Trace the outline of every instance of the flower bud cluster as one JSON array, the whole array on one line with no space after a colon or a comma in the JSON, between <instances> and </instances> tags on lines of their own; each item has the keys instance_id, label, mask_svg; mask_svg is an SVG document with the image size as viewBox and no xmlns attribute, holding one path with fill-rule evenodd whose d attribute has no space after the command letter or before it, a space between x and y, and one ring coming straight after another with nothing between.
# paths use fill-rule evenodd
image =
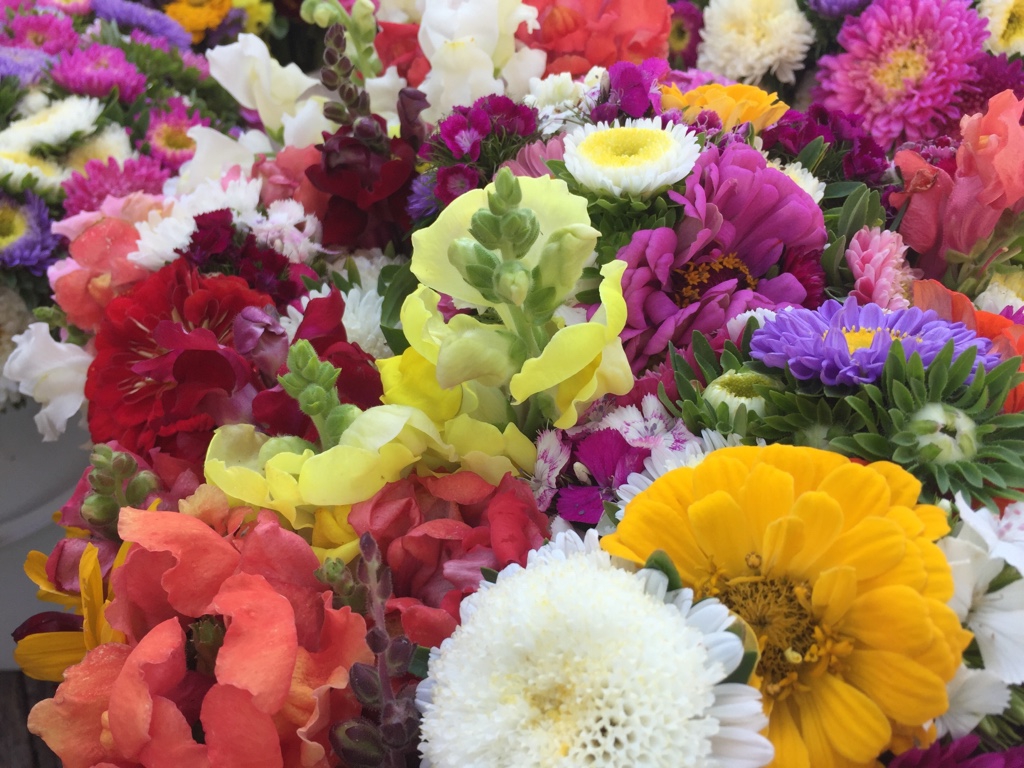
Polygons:
<instances>
[{"instance_id":1,"label":"flower bud cluster","mask_svg":"<svg viewBox=\"0 0 1024 768\"><path fill-rule=\"evenodd\" d=\"M338 444L341 435L361 411L356 405L340 403L336 387L341 371L330 363L320 360L311 343L306 340L299 340L289 349L287 361L289 372L278 377L278 381L287 394L297 401L302 412L311 418L319 434L321 447L325 450Z\"/></svg>"},{"instance_id":2,"label":"flower bud cluster","mask_svg":"<svg viewBox=\"0 0 1024 768\"><path fill-rule=\"evenodd\" d=\"M112 450L107 444L98 444L93 449L90 459L93 468L87 477L91 490L84 498L81 509L82 518L98 533L114 540L118 539L117 528L119 514L122 507L141 507L149 495L161 485L154 472L140 469L134 457L128 453Z\"/></svg>"}]
</instances>

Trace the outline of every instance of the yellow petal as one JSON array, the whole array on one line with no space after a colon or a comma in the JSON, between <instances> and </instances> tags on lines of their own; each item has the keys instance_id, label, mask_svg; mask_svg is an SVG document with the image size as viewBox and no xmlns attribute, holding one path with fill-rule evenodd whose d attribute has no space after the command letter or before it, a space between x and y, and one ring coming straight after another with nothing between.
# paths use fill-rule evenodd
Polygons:
<instances>
[{"instance_id":1,"label":"yellow petal","mask_svg":"<svg viewBox=\"0 0 1024 768\"><path fill-rule=\"evenodd\" d=\"M62 605L69 608L77 607L80 603L78 595L72 595L59 591L49 579L46 573L47 554L37 551L31 551L27 556L24 566L24 570L29 579L38 586L37 599Z\"/></svg>"},{"instance_id":2,"label":"yellow petal","mask_svg":"<svg viewBox=\"0 0 1024 768\"><path fill-rule=\"evenodd\" d=\"M844 764L843 758L858 763L867 763L874 760L885 748L891 737L891 725L881 710L864 694L831 674L826 674L813 681L808 692L795 697L800 714L801 728L808 750L811 764L816 768Z\"/></svg>"},{"instance_id":3,"label":"yellow petal","mask_svg":"<svg viewBox=\"0 0 1024 768\"><path fill-rule=\"evenodd\" d=\"M83 632L47 632L29 635L18 641L14 653L15 661L26 675L34 679L61 682L65 669L82 661L87 651Z\"/></svg>"},{"instance_id":4,"label":"yellow petal","mask_svg":"<svg viewBox=\"0 0 1024 768\"><path fill-rule=\"evenodd\" d=\"M891 504L895 506L902 506L913 507L917 505L922 487L920 482L914 476L898 465L887 461L878 461L870 465L873 470L883 476L889 485Z\"/></svg>"},{"instance_id":5,"label":"yellow petal","mask_svg":"<svg viewBox=\"0 0 1024 768\"><path fill-rule=\"evenodd\" d=\"M839 501L844 513L845 527L850 528L868 516L885 516L889 510L891 494L889 484L884 476L867 466L852 463L848 463L835 469L825 477L818 489L829 494Z\"/></svg>"},{"instance_id":6,"label":"yellow petal","mask_svg":"<svg viewBox=\"0 0 1024 768\"><path fill-rule=\"evenodd\" d=\"M752 536L755 541L760 542L768 525L773 521L790 514L794 501L794 479L791 475L765 462L761 462L751 468L748 476L737 497L740 504L746 511L750 522Z\"/></svg>"},{"instance_id":7,"label":"yellow petal","mask_svg":"<svg viewBox=\"0 0 1024 768\"><path fill-rule=\"evenodd\" d=\"M837 567L821 573L814 585L812 595L812 605L815 616L821 623L829 627L835 626L846 614L857 595L857 586L856 571L851 567Z\"/></svg>"},{"instance_id":8,"label":"yellow petal","mask_svg":"<svg viewBox=\"0 0 1024 768\"><path fill-rule=\"evenodd\" d=\"M689 516L697 544L718 567L731 577L748 575L749 571L746 562L746 556L755 551L755 544L749 533L749 527L746 515L729 493L719 490L696 501L689 507Z\"/></svg>"},{"instance_id":9,"label":"yellow petal","mask_svg":"<svg viewBox=\"0 0 1024 768\"><path fill-rule=\"evenodd\" d=\"M806 448L774 444L762 449L764 461L794 477L794 495L798 497L807 491L816 490L826 476L836 468L850 463L849 459L840 454L829 451L813 451Z\"/></svg>"},{"instance_id":10,"label":"yellow petal","mask_svg":"<svg viewBox=\"0 0 1024 768\"><path fill-rule=\"evenodd\" d=\"M786 516L773 522L767 526L763 540L762 554L763 558L762 571L765 576L780 575L790 572L790 563L795 556L806 547L805 538L805 525L802 520L794 516Z\"/></svg>"},{"instance_id":11,"label":"yellow petal","mask_svg":"<svg viewBox=\"0 0 1024 768\"><path fill-rule=\"evenodd\" d=\"M860 644L874 648L912 653L924 650L930 645L933 631L926 600L911 588L903 585L893 585L874 590L858 596L852 603L839 628L840 632L855 639Z\"/></svg>"},{"instance_id":12,"label":"yellow petal","mask_svg":"<svg viewBox=\"0 0 1024 768\"><path fill-rule=\"evenodd\" d=\"M857 569L858 579L865 580L876 576L896 566L905 555L907 544L906 537L898 524L884 518L870 517L863 520L837 538L815 563L816 567L822 570L837 566L850 565Z\"/></svg>"},{"instance_id":13,"label":"yellow petal","mask_svg":"<svg viewBox=\"0 0 1024 768\"><path fill-rule=\"evenodd\" d=\"M89 543L85 549L79 562L79 580L81 592L84 642L86 649L91 649L102 643L101 632L104 621L103 615L104 607L104 591L102 571L100 566L97 547Z\"/></svg>"},{"instance_id":14,"label":"yellow petal","mask_svg":"<svg viewBox=\"0 0 1024 768\"><path fill-rule=\"evenodd\" d=\"M791 706L792 699L776 702L771 710L767 735L775 749L775 759L768 768L811 768L806 745L795 720Z\"/></svg>"},{"instance_id":15,"label":"yellow petal","mask_svg":"<svg viewBox=\"0 0 1024 768\"><path fill-rule=\"evenodd\" d=\"M889 718L904 724L918 725L944 714L949 705L945 683L938 675L901 653L878 650L855 650L846 660L844 671L845 679L869 696Z\"/></svg>"},{"instance_id":16,"label":"yellow petal","mask_svg":"<svg viewBox=\"0 0 1024 768\"><path fill-rule=\"evenodd\" d=\"M384 392L383 402L387 404L403 405L417 408L428 414L435 423L440 424L458 415L463 399L463 389L457 386L447 389L441 387L437 380L436 365L409 346L400 356L376 361L381 374Z\"/></svg>"},{"instance_id":17,"label":"yellow petal","mask_svg":"<svg viewBox=\"0 0 1024 768\"><path fill-rule=\"evenodd\" d=\"M812 568L816 562L828 549L839 535L843 527L843 513L837 501L824 493L816 491L809 491L801 494L793 504L792 514L803 522L804 547L802 551L792 556L788 563L788 570L792 575L801 580L810 578L811 574L818 571Z\"/></svg>"}]
</instances>

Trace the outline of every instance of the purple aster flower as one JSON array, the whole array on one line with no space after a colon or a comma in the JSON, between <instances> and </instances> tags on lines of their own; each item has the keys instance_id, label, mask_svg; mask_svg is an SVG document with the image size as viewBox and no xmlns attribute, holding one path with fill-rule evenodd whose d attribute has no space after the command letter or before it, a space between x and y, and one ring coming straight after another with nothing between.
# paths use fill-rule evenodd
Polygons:
<instances>
[{"instance_id":1,"label":"purple aster flower","mask_svg":"<svg viewBox=\"0 0 1024 768\"><path fill-rule=\"evenodd\" d=\"M703 27L703 15L701 10L689 0L677 0L669 4L672 10L671 27L669 35L669 48L668 61L673 69L684 70L695 67L697 59L697 50L701 40L700 32Z\"/></svg>"},{"instance_id":2,"label":"purple aster flower","mask_svg":"<svg viewBox=\"0 0 1024 768\"><path fill-rule=\"evenodd\" d=\"M132 63L128 62L123 51L115 47L92 44L89 48L62 54L50 71L51 76L56 83L72 93L103 98L108 96L114 88L118 88L119 100L123 103L131 103L146 90L146 78Z\"/></svg>"},{"instance_id":3,"label":"purple aster flower","mask_svg":"<svg viewBox=\"0 0 1024 768\"><path fill-rule=\"evenodd\" d=\"M0 268L24 268L35 275L43 276L48 266L55 260L57 247L61 238L51 233L51 223L45 201L30 192L24 192L25 203L19 203L17 199L4 195L0 197Z\"/></svg>"},{"instance_id":4,"label":"purple aster flower","mask_svg":"<svg viewBox=\"0 0 1024 768\"><path fill-rule=\"evenodd\" d=\"M161 194L164 182L170 177L170 171L163 168L158 160L145 156L126 159L122 168L114 158L108 158L106 162L96 159L87 161L83 169L84 173L75 172L62 186L66 194L63 204L66 216L72 216L83 211L96 211L107 197L122 198L136 192L156 195Z\"/></svg>"},{"instance_id":5,"label":"purple aster flower","mask_svg":"<svg viewBox=\"0 0 1024 768\"><path fill-rule=\"evenodd\" d=\"M53 60L54 58L42 52L27 48L0 46L0 77L14 76L19 78L23 86L28 86L34 84Z\"/></svg>"},{"instance_id":6,"label":"purple aster flower","mask_svg":"<svg viewBox=\"0 0 1024 768\"><path fill-rule=\"evenodd\" d=\"M438 127L438 132L455 159L468 158L474 161L479 160L482 140L489 135L491 128L491 120L487 113L478 106L474 106L463 111L454 113L441 121Z\"/></svg>"},{"instance_id":7,"label":"purple aster flower","mask_svg":"<svg viewBox=\"0 0 1024 768\"><path fill-rule=\"evenodd\" d=\"M973 89L965 92L958 107L958 112L964 115L970 115L987 112L989 100L994 96L1010 89L1018 99L1024 98L1024 60L1018 57L1008 59L1006 53L998 56L985 54L971 62L976 72ZM959 136L959 120L948 127L951 134Z\"/></svg>"},{"instance_id":8,"label":"purple aster flower","mask_svg":"<svg viewBox=\"0 0 1024 768\"><path fill-rule=\"evenodd\" d=\"M197 125L209 126L210 120L201 117L197 111L190 113L181 97L173 97L168 100L167 109L153 113L145 137L151 156L158 159L164 167L175 174L184 163L192 159L196 148L195 141L187 135L188 130Z\"/></svg>"},{"instance_id":9,"label":"purple aster flower","mask_svg":"<svg viewBox=\"0 0 1024 768\"><path fill-rule=\"evenodd\" d=\"M711 72L694 68L683 71L677 70L670 70L662 79L663 85L676 85L682 93L695 89L704 85L715 83L725 85L735 84L735 81Z\"/></svg>"},{"instance_id":10,"label":"purple aster flower","mask_svg":"<svg viewBox=\"0 0 1024 768\"><path fill-rule=\"evenodd\" d=\"M142 45L165 52L170 52L171 48L167 40L161 38L150 34L140 29L133 29L130 34L130 41L135 44Z\"/></svg>"},{"instance_id":11,"label":"purple aster flower","mask_svg":"<svg viewBox=\"0 0 1024 768\"><path fill-rule=\"evenodd\" d=\"M998 354L989 354L991 343L961 323L953 323L940 318L933 310L922 310L917 307L888 311L875 304L858 305L856 298L850 296L843 305L830 299L817 310L797 308L779 312L754 333L751 342L751 357L773 368L789 368L795 378L802 380L818 380L829 386L854 386L878 381L894 340L899 340L908 359L916 351L926 368L950 340L954 342L954 359L971 346L979 352L972 367L972 376L980 364L988 371L1000 362Z\"/></svg>"},{"instance_id":12,"label":"purple aster flower","mask_svg":"<svg viewBox=\"0 0 1024 768\"><path fill-rule=\"evenodd\" d=\"M74 49L78 43L78 35L74 30L72 18L61 14L44 13L36 15L24 15L16 16L9 22L10 38L3 40L4 44L22 48L28 48L53 55Z\"/></svg>"},{"instance_id":13,"label":"purple aster flower","mask_svg":"<svg viewBox=\"0 0 1024 768\"><path fill-rule=\"evenodd\" d=\"M871 0L808 0L808 5L811 11L828 18L840 18L852 14L857 14L867 6Z\"/></svg>"},{"instance_id":14,"label":"purple aster flower","mask_svg":"<svg viewBox=\"0 0 1024 768\"><path fill-rule=\"evenodd\" d=\"M948 743L937 741L926 749L911 749L897 756L889 763L889 768L1018 768L1024 761L1024 747L1017 747L1002 753L992 753L972 756L978 747L979 738L972 734Z\"/></svg>"},{"instance_id":15,"label":"purple aster flower","mask_svg":"<svg viewBox=\"0 0 1024 768\"><path fill-rule=\"evenodd\" d=\"M876 0L859 16L848 16L836 38L845 51L819 59L819 82L818 97L826 107L864 116L866 129L878 143L887 148L900 139L919 140L936 137L952 121L958 119L960 92L969 87L977 74L972 63L983 54L982 45L987 36L986 23L966 0Z\"/></svg>"},{"instance_id":16,"label":"purple aster flower","mask_svg":"<svg viewBox=\"0 0 1024 768\"><path fill-rule=\"evenodd\" d=\"M434 195L442 204L447 205L466 192L478 188L480 184L479 172L469 166L460 164L449 167L441 167L437 169L436 182L434 189Z\"/></svg>"},{"instance_id":17,"label":"purple aster flower","mask_svg":"<svg viewBox=\"0 0 1024 768\"><path fill-rule=\"evenodd\" d=\"M185 48L191 46L191 35L175 20L160 12L127 0L92 0L92 8L97 17L114 22L121 28L139 28L157 37L165 38L169 43L179 48Z\"/></svg>"},{"instance_id":18,"label":"purple aster flower","mask_svg":"<svg viewBox=\"0 0 1024 768\"><path fill-rule=\"evenodd\" d=\"M644 117L654 106L661 107L660 79L669 73L669 65L664 59L648 59L639 65L628 62L617 62L608 69L609 91L607 101L596 106L590 114L593 122L611 122L623 116L635 118Z\"/></svg>"},{"instance_id":19,"label":"purple aster flower","mask_svg":"<svg viewBox=\"0 0 1024 768\"><path fill-rule=\"evenodd\" d=\"M432 170L415 177L412 182L407 204L407 212L413 220L422 221L430 218L440 210L440 204L433 191L436 183L436 173Z\"/></svg>"},{"instance_id":20,"label":"purple aster flower","mask_svg":"<svg viewBox=\"0 0 1024 768\"><path fill-rule=\"evenodd\" d=\"M725 341L727 320L749 309L801 305L809 293L796 274L778 270L784 257L795 263L801 253L820 255L827 238L822 212L810 197L782 172L768 166L760 152L738 141L723 149L710 145L704 151L686 182L685 193L668 192L671 198L683 206L683 217L674 229L639 230L617 256L628 264L622 282L627 304L627 321L621 337L634 372L640 372L663 358L670 343L681 349L689 345L694 331L700 331L719 346Z\"/></svg>"}]
</instances>

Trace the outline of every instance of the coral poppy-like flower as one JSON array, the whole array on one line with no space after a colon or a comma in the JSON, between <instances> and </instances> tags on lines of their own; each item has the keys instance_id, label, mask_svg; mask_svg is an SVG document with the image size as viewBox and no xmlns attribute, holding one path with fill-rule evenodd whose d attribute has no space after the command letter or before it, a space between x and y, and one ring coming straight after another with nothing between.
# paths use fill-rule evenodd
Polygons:
<instances>
[{"instance_id":1,"label":"coral poppy-like flower","mask_svg":"<svg viewBox=\"0 0 1024 768\"><path fill-rule=\"evenodd\" d=\"M247 398L251 401L255 372L232 347L234 317L246 306L262 307L273 302L268 295L251 290L241 278L222 275L204 276L180 258L150 276L130 293L111 300L95 340L97 353L86 382L86 396L90 402L89 425L93 439L98 442L117 440L126 448L143 456L156 447L196 463L201 462L214 427L230 419L230 411L245 413Z\"/></svg>"},{"instance_id":2,"label":"coral poppy-like flower","mask_svg":"<svg viewBox=\"0 0 1024 768\"><path fill-rule=\"evenodd\" d=\"M609 67L620 60L638 64L649 58L664 58L668 51L668 40L672 24L672 10L664 0L642 0L627 3L623 0L531 0L527 4L537 8L539 27L530 33L522 26L517 36L531 48L547 52L546 76L566 72L574 76L583 76L593 66Z\"/></svg>"},{"instance_id":3,"label":"coral poppy-like flower","mask_svg":"<svg viewBox=\"0 0 1024 768\"><path fill-rule=\"evenodd\" d=\"M303 538L282 528L273 513L263 512L250 522L243 522L244 510L229 508L223 494L206 487L179 514L123 509L118 533L134 546L112 577L116 598L107 610L107 618L128 640L94 646L81 664L68 670L55 698L40 702L29 715L29 730L43 737L68 768L84 768L98 764L211 766L237 764L267 768L327 768L338 764L328 742L328 723L358 715L360 708L347 684L350 665L373 659L365 642L366 622L349 608L333 608L330 589L313 576L320 563Z\"/></svg>"},{"instance_id":4,"label":"coral poppy-like flower","mask_svg":"<svg viewBox=\"0 0 1024 768\"><path fill-rule=\"evenodd\" d=\"M392 569L395 596L388 605L400 612L403 629L413 642L436 648L457 627L460 601L479 587L482 568L500 570L513 562L525 566L528 552L538 548L550 535L547 517L538 510L527 481L506 475L497 487L470 471L435 477L411 476L388 485L367 501L354 504L347 520L359 535L370 532L381 549L386 564Z\"/></svg>"},{"instance_id":5,"label":"coral poppy-like flower","mask_svg":"<svg viewBox=\"0 0 1024 768\"><path fill-rule=\"evenodd\" d=\"M607 552L641 564L657 549L664 550L696 597L716 597L745 621L758 637L761 653L751 681L761 689L770 721L767 734L788 765L875 765L875 758L891 745L895 733L918 728L948 708L946 685L960 665L962 652L972 638L946 603L954 592L950 566L934 541L950 531L944 511L918 502L921 484L908 473L887 461L862 466L836 453L798 446L728 447L711 453L696 468L682 467L661 477L629 503L617 531L601 541Z\"/></svg>"},{"instance_id":6,"label":"coral poppy-like flower","mask_svg":"<svg viewBox=\"0 0 1024 768\"><path fill-rule=\"evenodd\" d=\"M639 230L617 256L628 264L622 281L629 314L621 337L634 372L642 371L651 361L657 362L667 351L669 343L686 348L695 330L719 340L728 319L749 309L803 304L809 290L789 271L770 278L767 273L786 256L819 253L827 240L822 213L811 197L782 172L768 166L761 153L744 144L735 143L722 150L715 146L707 146L687 180L685 194L669 192L669 196L681 204L686 215L674 229Z\"/></svg>"}]
</instances>

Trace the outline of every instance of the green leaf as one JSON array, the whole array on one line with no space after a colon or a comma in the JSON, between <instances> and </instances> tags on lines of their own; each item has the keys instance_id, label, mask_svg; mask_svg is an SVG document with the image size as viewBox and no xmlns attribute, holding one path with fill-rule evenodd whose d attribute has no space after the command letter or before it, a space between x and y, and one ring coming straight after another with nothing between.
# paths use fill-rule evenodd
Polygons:
<instances>
[{"instance_id":1,"label":"green leaf","mask_svg":"<svg viewBox=\"0 0 1024 768\"><path fill-rule=\"evenodd\" d=\"M428 670L430 653L430 649L426 647L418 645L414 652L408 668L408 673L419 679L425 679L428 675Z\"/></svg>"},{"instance_id":2,"label":"green leaf","mask_svg":"<svg viewBox=\"0 0 1024 768\"><path fill-rule=\"evenodd\" d=\"M758 653L755 651L745 651L739 665L723 682L728 683L732 683L747 684L758 660Z\"/></svg>"},{"instance_id":3,"label":"green leaf","mask_svg":"<svg viewBox=\"0 0 1024 768\"><path fill-rule=\"evenodd\" d=\"M678 571L665 551L658 549L653 552L645 562L643 567L650 569L657 570L665 574L668 579L668 590L671 591L681 589L683 585Z\"/></svg>"}]
</instances>

